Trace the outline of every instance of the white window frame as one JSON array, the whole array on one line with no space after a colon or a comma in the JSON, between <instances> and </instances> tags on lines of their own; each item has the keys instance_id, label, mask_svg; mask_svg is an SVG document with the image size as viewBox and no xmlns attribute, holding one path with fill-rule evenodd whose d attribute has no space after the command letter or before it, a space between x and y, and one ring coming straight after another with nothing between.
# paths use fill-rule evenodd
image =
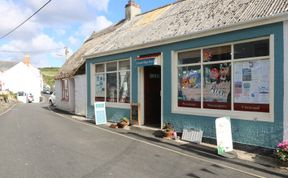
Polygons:
<instances>
[{"instance_id":1,"label":"white window frame","mask_svg":"<svg viewBox=\"0 0 288 178\"><path fill-rule=\"evenodd\" d=\"M229 43L218 44L211 46L206 46L199 48L195 48L179 51L171 51L171 76L172 80L171 85L171 101L172 99L171 109L172 113L179 114L192 115L213 117L217 117L230 116L231 118L245 120L263 121L270 122L274 122L274 34L267 37L256 38ZM248 111L234 111L234 78L233 74L234 70L234 64L237 60L237 62L255 60L259 60L262 59L269 59L270 70L269 87L269 113L254 112ZM199 62L191 65L201 65L201 104L201 108L178 107L178 67L182 65L178 65L178 52L184 52L194 50L198 50L201 49L201 64ZM203 84L204 80L203 67L204 65L216 63L221 63L219 62L226 63L224 62L231 63L231 99L231 110L213 109L207 109L203 108ZM234 45L241 43L257 41L269 39L269 56L259 57L254 57L234 60ZM203 62L203 49L215 47L225 46L226 45L231 45L231 60L226 60L214 62Z\"/></svg>"},{"instance_id":2,"label":"white window frame","mask_svg":"<svg viewBox=\"0 0 288 178\"><path fill-rule=\"evenodd\" d=\"M91 103L90 103L93 107L95 100L95 81L96 75L100 74L104 74L105 78L105 84L104 82L105 89L104 94L105 92L104 98L104 102L106 102L106 107L121 108L126 109L130 108L130 104L132 99L132 87L131 83L132 79L132 67L131 58L126 58L128 59L121 59L113 61L96 63L92 64L91 64L90 68L91 72ZM121 71L125 71L125 72L129 71L130 73L130 89L129 87L130 93L130 103L120 103L119 100L119 72ZM116 73L117 75L117 102L107 102L106 100L107 94L107 90L106 86L107 82L107 76L105 76L109 73ZM122 61L129 61L130 65L130 69L128 70L119 70L119 62L121 62ZM115 71L109 71L107 72L106 68L106 64L111 63L112 63L115 62L117 63L117 70ZM104 72L95 73L95 66L100 64L104 64Z\"/></svg>"}]
</instances>

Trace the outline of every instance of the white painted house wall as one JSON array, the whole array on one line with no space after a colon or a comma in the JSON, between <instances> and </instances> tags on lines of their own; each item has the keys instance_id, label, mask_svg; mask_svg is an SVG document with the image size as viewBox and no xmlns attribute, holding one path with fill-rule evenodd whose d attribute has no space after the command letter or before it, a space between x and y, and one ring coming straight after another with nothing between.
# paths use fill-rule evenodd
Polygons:
<instances>
[{"instance_id":1,"label":"white painted house wall","mask_svg":"<svg viewBox=\"0 0 288 178\"><path fill-rule=\"evenodd\" d=\"M8 89L13 92L16 93L19 91L24 91L24 92L33 94L34 98L34 102L39 102L40 100L41 92L42 88L41 88L43 81L42 76L39 70L31 65L32 64L25 64L22 62L20 62L6 71L2 74L2 80L4 81L5 85L5 89Z\"/></svg>"},{"instance_id":2,"label":"white painted house wall","mask_svg":"<svg viewBox=\"0 0 288 178\"><path fill-rule=\"evenodd\" d=\"M284 77L284 102L283 109L284 113L283 114L284 116L283 121L284 119L283 128L284 128L283 139L286 140L288 139L288 21L284 21L284 28L283 26L284 34Z\"/></svg>"},{"instance_id":3,"label":"white painted house wall","mask_svg":"<svg viewBox=\"0 0 288 178\"><path fill-rule=\"evenodd\" d=\"M77 75L74 77L75 85L75 114L80 115L86 116L87 110L87 88L86 75Z\"/></svg>"},{"instance_id":4,"label":"white painted house wall","mask_svg":"<svg viewBox=\"0 0 288 178\"><path fill-rule=\"evenodd\" d=\"M62 100L62 91L61 80L56 80L55 83L55 88L56 100L55 104L57 108L61 110L66 111L73 113L75 112L75 98L74 91L75 93L74 79L68 79L69 98L69 100L68 101Z\"/></svg>"},{"instance_id":5,"label":"white painted house wall","mask_svg":"<svg viewBox=\"0 0 288 178\"><path fill-rule=\"evenodd\" d=\"M4 88L2 87L4 87L3 78L3 73L4 72L0 71L0 90L1 92Z\"/></svg>"}]
</instances>

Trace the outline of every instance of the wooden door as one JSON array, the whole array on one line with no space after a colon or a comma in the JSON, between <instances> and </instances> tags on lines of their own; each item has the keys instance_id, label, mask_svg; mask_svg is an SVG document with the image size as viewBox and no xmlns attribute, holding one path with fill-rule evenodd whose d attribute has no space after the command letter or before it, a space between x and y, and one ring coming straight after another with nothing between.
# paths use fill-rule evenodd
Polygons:
<instances>
[{"instance_id":1,"label":"wooden door","mask_svg":"<svg viewBox=\"0 0 288 178\"><path fill-rule=\"evenodd\" d=\"M151 66L147 67L144 67L144 100L145 105L144 106L144 125L154 126L155 127L159 127L160 129L161 123L161 73L161 67L159 66Z\"/></svg>"}]
</instances>

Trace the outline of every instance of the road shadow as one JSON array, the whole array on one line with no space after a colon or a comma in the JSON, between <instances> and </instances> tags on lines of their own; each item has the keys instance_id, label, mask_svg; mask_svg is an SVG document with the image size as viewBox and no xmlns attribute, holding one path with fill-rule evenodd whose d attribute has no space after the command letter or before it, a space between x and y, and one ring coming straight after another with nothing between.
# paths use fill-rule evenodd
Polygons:
<instances>
[{"instance_id":1,"label":"road shadow","mask_svg":"<svg viewBox=\"0 0 288 178\"><path fill-rule=\"evenodd\" d=\"M163 141L163 138L155 138L147 136L133 132L125 132L121 134L128 135L129 135L135 138L136 137L153 143L159 145L164 146L166 147L174 150L174 149L186 151L194 154L214 160L220 161L224 161L227 165L232 164L236 166L240 166L266 173L281 177L286 177L288 176L288 172L284 173L280 172L277 170L273 171L269 169L272 169L276 168L278 167L261 164L261 166L263 166L266 168L263 168L253 165L257 163L248 162L250 161L245 161L238 159L233 159L225 158L221 156L217 155L216 150L202 145L192 143L182 144L180 145L176 143L173 143L172 140L167 140ZM225 168L215 164L211 164L211 166L219 168Z\"/></svg>"}]
</instances>

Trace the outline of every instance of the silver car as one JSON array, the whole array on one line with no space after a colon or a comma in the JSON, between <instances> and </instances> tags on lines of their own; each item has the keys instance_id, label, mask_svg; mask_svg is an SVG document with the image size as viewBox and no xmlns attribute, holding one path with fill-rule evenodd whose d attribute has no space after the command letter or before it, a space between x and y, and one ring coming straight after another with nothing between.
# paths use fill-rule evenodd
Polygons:
<instances>
[{"instance_id":1,"label":"silver car","mask_svg":"<svg viewBox=\"0 0 288 178\"><path fill-rule=\"evenodd\" d=\"M49 99L49 105L51 106L55 106L56 96L54 91L50 96Z\"/></svg>"}]
</instances>

